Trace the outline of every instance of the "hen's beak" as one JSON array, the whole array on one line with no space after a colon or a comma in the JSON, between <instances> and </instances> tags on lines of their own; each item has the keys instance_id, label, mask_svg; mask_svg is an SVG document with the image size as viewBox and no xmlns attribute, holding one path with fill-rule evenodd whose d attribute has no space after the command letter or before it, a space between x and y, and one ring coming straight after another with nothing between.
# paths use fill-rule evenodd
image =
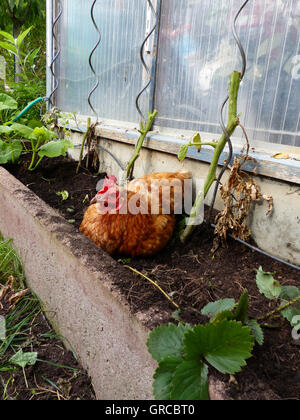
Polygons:
<instances>
[{"instance_id":1,"label":"hen's beak","mask_svg":"<svg viewBox=\"0 0 300 420\"><path fill-rule=\"evenodd\" d=\"M97 195L90 201L90 205L97 203Z\"/></svg>"}]
</instances>

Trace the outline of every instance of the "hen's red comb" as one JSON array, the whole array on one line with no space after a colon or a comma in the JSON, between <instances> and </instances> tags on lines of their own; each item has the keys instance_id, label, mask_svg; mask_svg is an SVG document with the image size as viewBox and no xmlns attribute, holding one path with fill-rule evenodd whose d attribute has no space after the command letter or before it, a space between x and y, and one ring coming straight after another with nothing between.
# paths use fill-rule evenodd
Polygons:
<instances>
[{"instance_id":1,"label":"hen's red comb","mask_svg":"<svg viewBox=\"0 0 300 420\"><path fill-rule=\"evenodd\" d=\"M117 182L117 178L113 175L108 175L108 177L105 177L105 179L103 185L102 190L99 191L98 194L103 194L107 192L110 188L115 187L115 186Z\"/></svg>"}]
</instances>

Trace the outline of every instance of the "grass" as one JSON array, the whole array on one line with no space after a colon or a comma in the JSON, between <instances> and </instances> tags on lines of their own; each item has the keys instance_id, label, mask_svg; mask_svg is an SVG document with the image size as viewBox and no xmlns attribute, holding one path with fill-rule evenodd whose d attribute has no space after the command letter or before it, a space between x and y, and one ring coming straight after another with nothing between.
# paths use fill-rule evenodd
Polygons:
<instances>
[{"instance_id":1,"label":"grass","mask_svg":"<svg viewBox=\"0 0 300 420\"><path fill-rule=\"evenodd\" d=\"M20 289L25 289L25 281L23 268L18 256L15 251L11 246L12 240L4 240L0 233L0 284L6 284L7 280L9 276L13 276L15 280L15 285L14 283L15 288Z\"/></svg>"}]
</instances>

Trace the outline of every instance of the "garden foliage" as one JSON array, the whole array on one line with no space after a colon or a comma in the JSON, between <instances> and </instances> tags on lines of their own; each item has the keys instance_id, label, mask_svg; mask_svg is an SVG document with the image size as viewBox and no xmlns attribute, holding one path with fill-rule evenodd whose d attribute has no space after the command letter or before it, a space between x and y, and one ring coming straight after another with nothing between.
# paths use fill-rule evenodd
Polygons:
<instances>
[{"instance_id":1,"label":"garden foliage","mask_svg":"<svg viewBox=\"0 0 300 420\"><path fill-rule=\"evenodd\" d=\"M12 163L16 163L20 157L22 152L27 153L31 153L32 157L28 170L35 170L44 157L54 158L66 154L67 150L74 145L68 140L52 140L58 137L55 132L49 130L42 125L40 121L31 121L27 125L14 122L13 117L17 112L18 104L13 98L5 94L0 94L0 164Z\"/></svg>"},{"instance_id":2,"label":"garden foliage","mask_svg":"<svg viewBox=\"0 0 300 420\"><path fill-rule=\"evenodd\" d=\"M209 369L213 368L224 374L234 374L240 371L246 364L247 359L251 357L255 342L262 346L264 342L264 334L262 328L257 319L249 319L249 302L248 293L246 289L237 304L234 299L224 299L209 303L202 309L201 314L209 317L209 322L203 325L199 324L193 327L188 324L179 323L159 326L150 333L147 343L148 349L152 356L159 364L154 375L153 390L156 400L209 400ZM260 292L264 294L269 300L278 300L282 305L261 319L268 318L279 311L292 325L295 316L300 315L300 290L293 286L282 286L276 281L271 273L265 273L261 267L257 270L256 282Z\"/></svg>"}]
</instances>

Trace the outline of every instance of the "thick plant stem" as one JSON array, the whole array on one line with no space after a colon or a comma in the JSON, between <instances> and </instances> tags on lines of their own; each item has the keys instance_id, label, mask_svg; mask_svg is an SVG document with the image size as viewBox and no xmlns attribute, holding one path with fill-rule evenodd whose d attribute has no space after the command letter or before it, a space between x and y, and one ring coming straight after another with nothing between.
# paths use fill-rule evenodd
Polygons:
<instances>
[{"instance_id":1,"label":"thick plant stem","mask_svg":"<svg viewBox=\"0 0 300 420\"><path fill-rule=\"evenodd\" d=\"M33 140L31 141L32 149L32 157L30 165L28 169L29 171L33 171L35 170L42 159L42 158L38 160L37 164L34 166L36 155L38 152L39 147L41 142L41 138L40 137L37 141L37 142L35 145Z\"/></svg>"},{"instance_id":2,"label":"thick plant stem","mask_svg":"<svg viewBox=\"0 0 300 420\"><path fill-rule=\"evenodd\" d=\"M219 160L227 142L227 138L224 132L216 145L211 164L210 165L208 174L202 191L197 196L189 217L187 225L185 229L180 236L181 242L184 243L194 230L196 225L199 224L198 218L205 199L212 185L216 179L216 173ZM230 75L229 98L229 104L228 121L226 129L230 137L234 132L239 123L239 120L237 114L237 101L241 78L240 72L235 71Z\"/></svg>"},{"instance_id":3,"label":"thick plant stem","mask_svg":"<svg viewBox=\"0 0 300 420\"><path fill-rule=\"evenodd\" d=\"M84 147L90 130L91 124L91 118L88 118L87 123L87 129L82 141L81 147L79 160L76 171L76 174L78 174L82 161L83 157Z\"/></svg>"},{"instance_id":4,"label":"thick plant stem","mask_svg":"<svg viewBox=\"0 0 300 420\"><path fill-rule=\"evenodd\" d=\"M12 140L10 138L9 140L9 144L11 151L11 155L12 159L11 160L14 165L15 163L15 158L12 144Z\"/></svg>"},{"instance_id":5,"label":"thick plant stem","mask_svg":"<svg viewBox=\"0 0 300 420\"><path fill-rule=\"evenodd\" d=\"M134 167L135 162L138 158L145 139L148 133L151 129L155 118L158 112L158 111L154 110L154 112L148 114L148 119L146 123L146 126L144 128L142 121L141 124L141 128L139 131L141 135L137 143L136 148L132 157L128 164L126 172L126 177L128 180L132 178Z\"/></svg>"}]
</instances>

